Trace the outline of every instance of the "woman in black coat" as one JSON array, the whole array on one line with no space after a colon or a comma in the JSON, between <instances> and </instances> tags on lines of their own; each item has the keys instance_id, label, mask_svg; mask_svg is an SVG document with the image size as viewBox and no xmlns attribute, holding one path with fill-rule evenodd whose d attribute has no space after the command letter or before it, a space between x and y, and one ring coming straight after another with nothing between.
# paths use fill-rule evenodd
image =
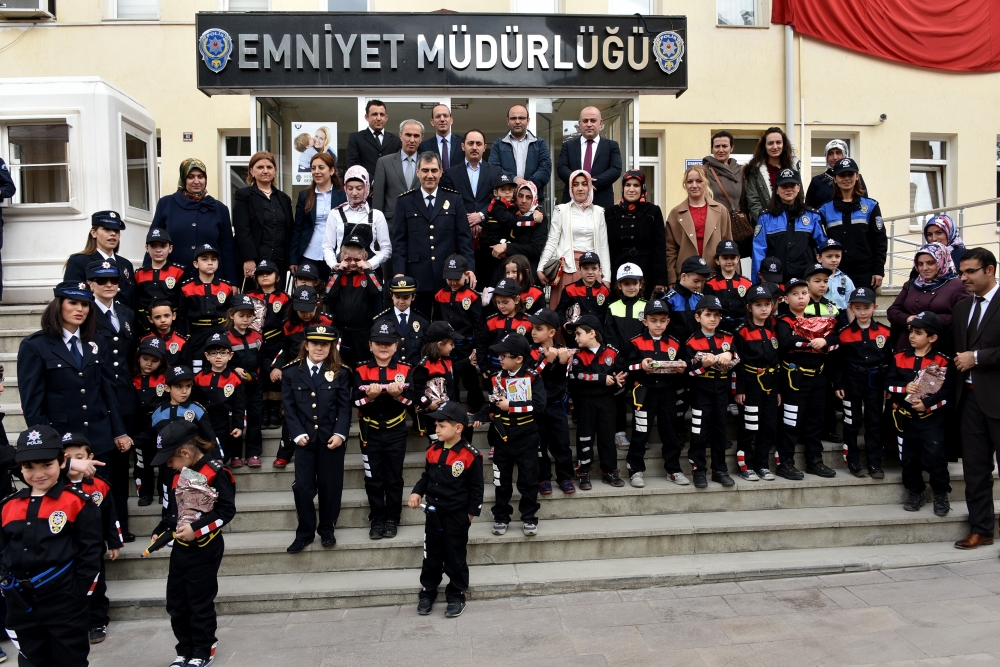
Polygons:
<instances>
[{"instance_id":1,"label":"woman in black coat","mask_svg":"<svg viewBox=\"0 0 1000 667\"><path fill-rule=\"evenodd\" d=\"M88 436L96 459L108 462L114 449L127 452L132 443L119 412L111 345L106 338L96 332L96 315L93 295L85 283L61 282L54 290L54 297L41 316L41 330L25 338L20 345L17 358L19 387L24 418L28 425L44 424L52 426L61 433L78 432ZM106 479L109 471L106 465L99 472Z\"/></svg>"},{"instance_id":2,"label":"woman in black coat","mask_svg":"<svg viewBox=\"0 0 1000 667\"><path fill-rule=\"evenodd\" d=\"M284 285L284 273L288 265L288 255L294 220L290 197L275 186L275 180L277 173L275 156L265 151L258 151L249 160L248 187L237 190L234 195L233 216L234 240L242 277L241 284L248 279L253 281L257 264L264 259L271 261L278 267L279 285Z\"/></svg>"},{"instance_id":3,"label":"woman in black coat","mask_svg":"<svg viewBox=\"0 0 1000 667\"><path fill-rule=\"evenodd\" d=\"M661 209L656 205L646 201L647 191L644 172L631 169L624 174L622 183L623 197L618 205L610 208L605 213L610 257L611 277L616 276L618 268L625 263L637 264L642 270L645 281L645 298L649 298L652 292L665 293L667 282L665 224Z\"/></svg>"},{"instance_id":4,"label":"woman in black coat","mask_svg":"<svg viewBox=\"0 0 1000 667\"><path fill-rule=\"evenodd\" d=\"M92 228L89 230L85 246L80 252L70 255L66 263L63 280L76 283L86 281L86 268L92 261L107 260L118 268L120 277L119 292L116 299L134 311L137 309L135 271L131 262L117 252L121 244L121 236L126 226L120 214L114 211L99 211L92 214Z\"/></svg>"}]
</instances>

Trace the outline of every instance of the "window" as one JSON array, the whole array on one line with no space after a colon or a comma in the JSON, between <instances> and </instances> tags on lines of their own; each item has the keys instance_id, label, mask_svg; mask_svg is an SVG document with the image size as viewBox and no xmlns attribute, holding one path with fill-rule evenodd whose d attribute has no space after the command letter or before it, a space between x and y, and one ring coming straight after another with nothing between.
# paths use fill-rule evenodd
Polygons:
<instances>
[{"instance_id":1,"label":"window","mask_svg":"<svg viewBox=\"0 0 1000 667\"><path fill-rule=\"evenodd\" d=\"M12 204L36 204L69 203L70 197L69 127L64 123L34 124L12 125L7 128L7 136L9 147L9 167L17 188Z\"/></svg>"},{"instance_id":2,"label":"window","mask_svg":"<svg viewBox=\"0 0 1000 667\"><path fill-rule=\"evenodd\" d=\"M512 13L527 13L556 14L559 10L558 0L511 0L511 9ZM609 0L610 7L613 0Z\"/></svg>"},{"instance_id":3,"label":"window","mask_svg":"<svg viewBox=\"0 0 1000 667\"><path fill-rule=\"evenodd\" d=\"M139 137L126 129L125 138L127 207L149 212L150 208L149 165L149 147L145 139Z\"/></svg>"},{"instance_id":4,"label":"window","mask_svg":"<svg viewBox=\"0 0 1000 667\"><path fill-rule=\"evenodd\" d=\"M647 194L647 201L656 204L661 204L661 199L659 191L660 159L660 141L658 137L648 136L641 136L639 140L639 168L644 174L646 178Z\"/></svg>"},{"instance_id":5,"label":"window","mask_svg":"<svg viewBox=\"0 0 1000 667\"><path fill-rule=\"evenodd\" d=\"M155 20L159 18L159 0L112 0L115 4L115 13L114 18L121 19L151 19Z\"/></svg>"},{"instance_id":6,"label":"window","mask_svg":"<svg viewBox=\"0 0 1000 667\"><path fill-rule=\"evenodd\" d=\"M717 26L724 26L738 27L747 26L766 26L766 19L762 6L762 0L717 0Z\"/></svg>"},{"instance_id":7,"label":"window","mask_svg":"<svg viewBox=\"0 0 1000 667\"><path fill-rule=\"evenodd\" d=\"M939 140L928 140L910 139L910 212L922 211L946 206L945 188L945 173L948 163L948 142Z\"/></svg>"},{"instance_id":8,"label":"window","mask_svg":"<svg viewBox=\"0 0 1000 667\"><path fill-rule=\"evenodd\" d=\"M231 208L236 190L247 186L246 179L249 173L248 162L251 152L251 137L247 135L224 136L224 162L223 167L224 181L224 202Z\"/></svg>"},{"instance_id":9,"label":"window","mask_svg":"<svg viewBox=\"0 0 1000 667\"><path fill-rule=\"evenodd\" d=\"M365 12L369 11L368 4L368 0L328 0L327 7L327 11L334 12Z\"/></svg>"},{"instance_id":10,"label":"window","mask_svg":"<svg viewBox=\"0 0 1000 667\"><path fill-rule=\"evenodd\" d=\"M637 13L645 16L653 13L650 6L652 0L608 0L608 13L616 15L633 15Z\"/></svg>"},{"instance_id":11,"label":"window","mask_svg":"<svg viewBox=\"0 0 1000 667\"><path fill-rule=\"evenodd\" d=\"M227 11L239 12L256 11L270 11L270 0L228 0L226 4Z\"/></svg>"},{"instance_id":12,"label":"window","mask_svg":"<svg viewBox=\"0 0 1000 667\"><path fill-rule=\"evenodd\" d=\"M811 148L810 152L811 158L811 176L814 177L819 174L824 172L829 166L826 160L826 146L832 139L838 139L845 142L848 147L849 156L853 156L855 152L855 148L852 142L852 138L848 136L832 136L822 137L813 135L811 139Z\"/></svg>"}]
</instances>

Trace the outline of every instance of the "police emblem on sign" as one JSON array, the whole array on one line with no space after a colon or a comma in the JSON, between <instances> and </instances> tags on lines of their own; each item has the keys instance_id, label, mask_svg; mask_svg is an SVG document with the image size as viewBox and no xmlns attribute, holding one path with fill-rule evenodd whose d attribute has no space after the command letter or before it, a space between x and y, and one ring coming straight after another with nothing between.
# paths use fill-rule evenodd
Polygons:
<instances>
[{"instance_id":1,"label":"police emblem on sign","mask_svg":"<svg viewBox=\"0 0 1000 667\"><path fill-rule=\"evenodd\" d=\"M459 477L465 469L465 465L463 461L458 460L453 463L452 468L452 473L453 477Z\"/></svg>"},{"instance_id":2,"label":"police emblem on sign","mask_svg":"<svg viewBox=\"0 0 1000 667\"><path fill-rule=\"evenodd\" d=\"M227 398L231 397L234 392L235 388L233 384L227 383L224 387L224 396Z\"/></svg>"},{"instance_id":3,"label":"police emblem on sign","mask_svg":"<svg viewBox=\"0 0 1000 667\"><path fill-rule=\"evenodd\" d=\"M58 510L49 515L48 522L50 530L53 534L58 534L66 526L67 520L67 516L65 512Z\"/></svg>"},{"instance_id":4,"label":"police emblem on sign","mask_svg":"<svg viewBox=\"0 0 1000 667\"><path fill-rule=\"evenodd\" d=\"M470 308L471 304L471 298L466 297L462 301L462 306L464 310L468 310Z\"/></svg>"},{"instance_id":5,"label":"police emblem on sign","mask_svg":"<svg viewBox=\"0 0 1000 667\"><path fill-rule=\"evenodd\" d=\"M199 39L199 51L206 65L213 73L218 74L225 68L233 51L233 42L230 36L226 31L212 28L202 33Z\"/></svg>"},{"instance_id":6,"label":"police emblem on sign","mask_svg":"<svg viewBox=\"0 0 1000 667\"><path fill-rule=\"evenodd\" d=\"M685 48L683 38L677 33L673 31L666 31L658 34L653 40L652 48L654 57L662 70L667 74L673 74L678 70L684 55Z\"/></svg>"}]
</instances>

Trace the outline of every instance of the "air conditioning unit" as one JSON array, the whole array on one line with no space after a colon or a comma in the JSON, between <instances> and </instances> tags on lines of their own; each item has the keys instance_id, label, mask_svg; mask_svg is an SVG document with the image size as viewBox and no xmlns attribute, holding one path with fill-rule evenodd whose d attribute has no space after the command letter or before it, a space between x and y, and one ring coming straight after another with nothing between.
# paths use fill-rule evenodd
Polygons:
<instances>
[{"instance_id":1,"label":"air conditioning unit","mask_svg":"<svg viewBox=\"0 0 1000 667\"><path fill-rule=\"evenodd\" d=\"M0 0L0 20L35 20L39 19L48 20L55 19L56 0Z\"/></svg>"}]
</instances>

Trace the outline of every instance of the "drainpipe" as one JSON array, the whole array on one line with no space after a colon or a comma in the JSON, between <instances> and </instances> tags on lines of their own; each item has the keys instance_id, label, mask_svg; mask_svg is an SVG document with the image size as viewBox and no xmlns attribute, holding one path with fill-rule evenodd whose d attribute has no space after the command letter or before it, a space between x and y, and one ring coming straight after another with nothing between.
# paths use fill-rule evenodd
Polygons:
<instances>
[{"instance_id":1,"label":"drainpipe","mask_svg":"<svg viewBox=\"0 0 1000 667\"><path fill-rule=\"evenodd\" d=\"M785 133L790 139L794 137L795 123L794 80L795 63L794 58L794 28L787 24L784 28L785 48L785 106L786 124Z\"/></svg>"}]
</instances>

